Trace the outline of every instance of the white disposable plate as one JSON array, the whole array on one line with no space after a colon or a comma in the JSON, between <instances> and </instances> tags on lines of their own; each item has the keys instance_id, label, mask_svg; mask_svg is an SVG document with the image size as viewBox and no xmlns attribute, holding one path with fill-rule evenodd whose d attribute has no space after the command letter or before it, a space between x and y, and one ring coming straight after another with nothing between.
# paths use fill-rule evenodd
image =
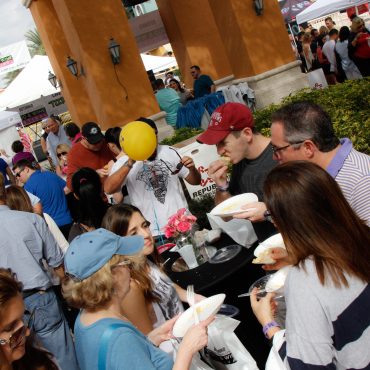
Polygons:
<instances>
[{"instance_id":1,"label":"white disposable plate","mask_svg":"<svg viewBox=\"0 0 370 370\"><path fill-rule=\"evenodd\" d=\"M259 246L255 249L254 254L259 260L260 261L253 260L253 263L270 264L272 264L276 262L276 261L271 258L268 251L272 248L281 248L286 249L281 234L279 233L267 239L258 245Z\"/></svg>"},{"instance_id":2,"label":"white disposable plate","mask_svg":"<svg viewBox=\"0 0 370 370\"><path fill-rule=\"evenodd\" d=\"M290 270L291 266L285 266L272 275L270 277L265 286L266 292L277 292L281 291L284 286L285 282L285 281Z\"/></svg>"},{"instance_id":3,"label":"white disposable plate","mask_svg":"<svg viewBox=\"0 0 370 370\"><path fill-rule=\"evenodd\" d=\"M256 194L252 193L243 193L245 194L240 194L227 199L221 203L211 210L210 214L216 216L222 216L220 217L231 216L240 213L246 212L246 209L241 209L241 207L250 203L258 202L258 198Z\"/></svg>"},{"instance_id":4,"label":"white disposable plate","mask_svg":"<svg viewBox=\"0 0 370 370\"><path fill-rule=\"evenodd\" d=\"M173 335L178 338L181 338L185 335L189 328L195 324L195 318L194 311L195 309L198 315L199 321L205 320L218 312L226 297L226 294L217 294L201 301L190 307L184 312L181 315L177 320L173 328Z\"/></svg>"}]
</instances>

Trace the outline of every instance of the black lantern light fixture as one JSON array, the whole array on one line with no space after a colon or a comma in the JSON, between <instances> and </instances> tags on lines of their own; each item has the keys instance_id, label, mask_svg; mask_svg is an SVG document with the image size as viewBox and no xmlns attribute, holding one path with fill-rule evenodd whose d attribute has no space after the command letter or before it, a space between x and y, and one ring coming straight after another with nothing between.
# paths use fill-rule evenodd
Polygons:
<instances>
[{"instance_id":1,"label":"black lantern light fixture","mask_svg":"<svg viewBox=\"0 0 370 370\"><path fill-rule=\"evenodd\" d=\"M82 65L81 65L79 74L78 69L77 63L74 59L69 56L68 55L66 65L69 70L73 76L74 75L77 78L84 75L84 70Z\"/></svg>"},{"instance_id":2,"label":"black lantern light fixture","mask_svg":"<svg viewBox=\"0 0 370 370\"><path fill-rule=\"evenodd\" d=\"M115 65L120 63L120 45L112 38L111 37L108 47L108 49L110 53L112 61L113 64Z\"/></svg>"},{"instance_id":3,"label":"black lantern light fixture","mask_svg":"<svg viewBox=\"0 0 370 370\"><path fill-rule=\"evenodd\" d=\"M262 15L264 7L263 4L263 0L253 0L254 4L254 6L257 16Z\"/></svg>"},{"instance_id":4,"label":"black lantern light fixture","mask_svg":"<svg viewBox=\"0 0 370 370\"><path fill-rule=\"evenodd\" d=\"M56 89L59 87L61 87L61 84L57 79L56 75L54 74L50 71L49 70L48 79L48 80L52 86Z\"/></svg>"}]
</instances>

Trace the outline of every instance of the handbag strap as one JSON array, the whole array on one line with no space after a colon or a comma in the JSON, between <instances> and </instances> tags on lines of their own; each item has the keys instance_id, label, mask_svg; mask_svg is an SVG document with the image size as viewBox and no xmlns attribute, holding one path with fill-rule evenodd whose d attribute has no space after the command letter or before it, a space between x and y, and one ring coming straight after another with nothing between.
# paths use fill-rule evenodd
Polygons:
<instances>
[{"instance_id":1,"label":"handbag strap","mask_svg":"<svg viewBox=\"0 0 370 370\"><path fill-rule=\"evenodd\" d=\"M105 370L106 368L106 360L108 352L108 347L109 343L114 331L118 328L121 327L126 327L130 328L130 327L127 323L121 322L123 323L113 323L108 326L104 331L102 336L100 340L99 350L98 357L98 370Z\"/></svg>"}]
</instances>

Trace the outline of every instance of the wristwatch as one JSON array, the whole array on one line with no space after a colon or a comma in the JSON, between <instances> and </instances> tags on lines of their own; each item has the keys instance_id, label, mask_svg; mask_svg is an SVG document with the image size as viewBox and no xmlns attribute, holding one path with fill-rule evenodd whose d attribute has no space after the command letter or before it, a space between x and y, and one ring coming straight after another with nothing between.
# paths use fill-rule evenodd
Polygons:
<instances>
[{"instance_id":1,"label":"wristwatch","mask_svg":"<svg viewBox=\"0 0 370 370\"><path fill-rule=\"evenodd\" d=\"M271 222L273 221L272 218L271 213L267 210L266 210L263 215L266 222L267 221Z\"/></svg>"},{"instance_id":2,"label":"wristwatch","mask_svg":"<svg viewBox=\"0 0 370 370\"><path fill-rule=\"evenodd\" d=\"M135 163L135 161L133 160L128 159L123 165L124 166L129 168L132 169Z\"/></svg>"},{"instance_id":3,"label":"wristwatch","mask_svg":"<svg viewBox=\"0 0 370 370\"><path fill-rule=\"evenodd\" d=\"M227 192L229 188L229 183L227 182L225 186L216 186L216 190L222 192Z\"/></svg>"}]
</instances>

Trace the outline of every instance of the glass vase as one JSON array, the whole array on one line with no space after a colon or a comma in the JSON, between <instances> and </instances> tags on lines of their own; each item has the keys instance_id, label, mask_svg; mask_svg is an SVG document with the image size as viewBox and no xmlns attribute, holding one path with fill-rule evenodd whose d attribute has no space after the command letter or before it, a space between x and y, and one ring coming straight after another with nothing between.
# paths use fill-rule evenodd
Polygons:
<instances>
[{"instance_id":1,"label":"glass vase","mask_svg":"<svg viewBox=\"0 0 370 370\"><path fill-rule=\"evenodd\" d=\"M193 241L191 232L181 234L175 238L176 244L179 250L179 253L183 258L190 269L198 266L205 262L200 252L199 248L196 247Z\"/></svg>"}]
</instances>

